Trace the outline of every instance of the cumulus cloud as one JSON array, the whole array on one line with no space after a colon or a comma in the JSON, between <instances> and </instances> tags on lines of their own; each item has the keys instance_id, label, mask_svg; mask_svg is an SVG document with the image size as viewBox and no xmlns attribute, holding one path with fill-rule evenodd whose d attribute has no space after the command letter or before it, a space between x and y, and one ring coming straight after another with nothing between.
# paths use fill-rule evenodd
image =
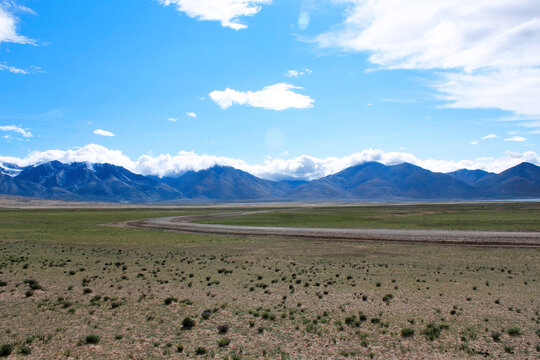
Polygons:
<instances>
[{"instance_id":1,"label":"cumulus cloud","mask_svg":"<svg viewBox=\"0 0 540 360\"><path fill-rule=\"evenodd\" d=\"M186 115L191 118L197 118L197 114L193 112L186 112Z\"/></svg>"},{"instance_id":2,"label":"cumulus cloud","mask_svg":"<svg viewBox=\"0 0 540 360\"><path fill-rule=\"evenodd\" d=\"M515 136L508 138L504 139L504 141L521 142L523 142L527 140L527 138L520 136Z\"/></svg>"},{"instance_id":3,"label":"cumulus cloud","mask_svg":"<svg viewBox=\"0 0 540 360\"><path fill-rule=\"evenodd\" d=\"M159 0L160 4L167 6L171 5L176 6L177 10L186 14L187 16L201 20L220 21L222 26L237 30L246 28L247 26L241 23L238 18L243 17L256 15L261 9L261 5L270 4L272 0Z\"/></svg>"},{"instance_id":4,"label":"cumulus cloud","mask_svg":"<svg viewBox=\"0 0 540 360\"><path fill-rule=\"evenodd\" d=\"M537 0L502 1L480 0L475 1L461 0L433 0L429 1L391 0L341 0L347 6L347 15L341 27L319 35L316 40L321 47L334 47L349 51L369 53L369 61L383 69L418 69L441 70L440 78L434 85L455 108L498 108L522 114L540 114L540 106L534 94L538 94L540 87L540 10Z\"/></svg>"},{"instance_id":5,"label":"cumulus cloud","mask_svg":"<svg viewBox=\"0 0 540 360\"><path fill-rule=\"evenodd\" d=\"M304 109L313 107L314 100L308 96L297 93L294 90L303 88L286 83L279 83L274 85L268 86L258 91L239 91L228 88L223 91L214 91L209 94L210 98L219 105L222 109L226 109L235 104L274 110L279 111L293 108L298 109Z\"/></svg>"},{"instance_id":6,"label":"cumulus cloud","mask_svg":"<svg viewBox=\"0 0 540 360\"><path fill-rule=\"evenodd\" d=\"M32 137L32 134L28 131L20 127L13 125L3 125L5 126L0 126L0 131L4 131L9 132L7 131L14 132L23 136L24 137L28 138ZM10 135L5 135L8 136Z\"/></svg>"},{"instance_id":7,"label":"cumulus cloud","mask_svg":"<svg viewBox=\"0 0 540 360\"><path fill-rule=\"evenodd\" d=\"M100 129L96 129L94 132L94 134L104 136L111 137L116 136L111 132L106 130Z\"/></svg>"},{"instance_id":8,"label":"cumulus cloud","mask_svg":"<svg viewBox=\"0 0 540 360\"><path fill-rule=\"evenodd\" d=\"M412 154L404 152L387 152L376 149L368 149L343 157L334 157L320 158L307 155L303 155L289 159L273 158L266 159L262 164L249 164L243 160L226 157L200 154L190 151L181 151L176 154L142 155L136 160L132 160L117 150L111 150L98 144L90 144L80 148L69 150L50 150L42 152L33 152L24 158L20 158L0 156L0 162L13 163L20 166L27 166L55 160L67 163L74 162L109 163L124 167L133 172L145 175L170 176L180 175L190 170L198 171L216 165L231 166L263 178L275 180L284 179L317 179L340 171L348 167L370 161L375 161L388 165L393 165L405 162L411 163L436 172L448 172L463 168L472 169L481 169L492 172L500 172L525 161L540 165L540 155L532 151L522 153L506 152L504 156L497 158L480 158L469 160L452 160L420 159Z\"/></svg>"},{"instance_id":9,"label":"cumulus cloud","mask_svg":"<svg viewBox=\"0 0 540 360\"><path fill-rule=\"evenodd\" d=\"M135 163L126 156L119 150L111 150L98 144L90 144L83 147L66 150L58 150L36 151L30 153L27 157L23 158L0 156L0 162L13 163L21 167L43 163L55 160L65 163L78 162L103 163L109 163L122 166L128 169L135 169Z\"/></svg>"}]
</instances>

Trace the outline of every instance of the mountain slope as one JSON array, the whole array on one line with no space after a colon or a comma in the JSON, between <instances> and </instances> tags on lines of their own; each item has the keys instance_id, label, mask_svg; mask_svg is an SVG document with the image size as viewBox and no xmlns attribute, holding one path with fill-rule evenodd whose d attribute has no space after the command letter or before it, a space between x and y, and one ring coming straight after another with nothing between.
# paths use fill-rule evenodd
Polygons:
<instances>
[{"instance_id":1,"label":"mountain slope","mask_svg":"<svg viewBox=\"0 0 540 360\"><path fill-rule=\"evenodd\" d=\"M369 200L446 199L460 199L476 197L476 192L473 187L445 174L432 172L411 164L405 163L393 166L388 166L375 162L368 162L363 164L350 167L338 173L300 186L291 192L290 196L296 198L308 197L313 198L343 198Z\"/></svg>"},{"instance_id":2,"label":"mountain slope","mask_svg":"<svg viewBox=\"0 0 540 360\"><path fill-rule=\"evenodd\" d=\"M347 168L338 173L308 182L304 181L273 181L261 179L243 171L231 167L215 166L205 170L188 172L178 178L145 176L135 174L122 167L106 164L69 163L51 162L19 169L20 173L15 177L0 173L0 194L27 196L51 199L120 202L154 202L190 199L207 201L292 200L396 201L540 198L540 167L529 163L523 163L498 174L489 173L479 170L460 170L447 174L433 172L408 163L388 166L375 162L369 162ZM16 169L8 165L7 169Z\"/></svg>"},{"instance_id":3,"label":"mountain slope","mask_svg":"<svg viewBox=\"0 0 540 360\"><path fill-rule=\"evenodd\" d=\"M506 170L499 174L494 174L486 176L480 180L475 185L477 188L493 197L500 198L505 198L518 197L522 198L527 197L531 198L540 197L540 167L530 163L525 162Z\"/></svg>"},{"instance_id":4,"label":"mountain slope","mask_svg":"<svg viewBox=\"0 0 540 360\"><path fill-rule=\"evenodd\" d=\"M480 169L476 170L461 169L456 171L447 173L446 174L451 176L456 179L470 185L473 185L486 176L491 175L496 175L494 174Z\"/></svg>"},{"instance_id":5,"label":"mountain slope","mask_svg":"<svg viewBox=\"0 0 540 360\"><path fill-rule=\"evenodd\" d=\"M108 164L94 164L78 163L64 164L56 161L26 168L14 179L37 184L52 192L65 191L73 194L72 198L77 200L98 201L105 201L148 202L184 198L183 194L167 185L154 179L132 173L124 168ZM34 195L40 197L52 197L48 195Z\"/></svg>"},{"instance_id":6,"label":"mountain slope","mask_svg":"<svg viewBox=\"0 0 540 360\"><path fill-rule=\"evenodd\" d=\"M237 200L272 199L281 198L297 184L294 182L289 182L285 181L277 182L261 179L243 171L231 167L223 166L214 166L208 169L196 172L191 170L178 178L163 178L162 181L191 198L200 198L224 200Z\"/></svg>"}]
</instances>

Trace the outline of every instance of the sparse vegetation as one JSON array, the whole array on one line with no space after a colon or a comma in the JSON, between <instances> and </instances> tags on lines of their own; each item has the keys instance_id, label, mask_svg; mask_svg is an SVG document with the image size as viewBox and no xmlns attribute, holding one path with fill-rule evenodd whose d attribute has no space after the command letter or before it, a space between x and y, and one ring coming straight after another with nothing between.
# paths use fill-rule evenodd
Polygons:
<instances>
[{"instance_id":1,"label":"sparse vegetation","mask_svg":"<svg viewBox=\"0 0 540 360\"><path fill-rule=\"evenodd\" d=\"M10 344L9 357L114 358L118 353L151 359L168 357L249 359L254 358L333 358L339 355L349 358L426 358L426 354L438 354L442 358L459 358L494 357L530 358L537 355L540 335L538 305L539 252L535 249L484 248L395 243L322 241L211 236L97 226L106 223L149 217L225 210L197 209L184 210L0 210L0 295L6 305L0 307L0 318L9 325L0 327L0 351ZM383 222L411 220L431 226L438 216L448 219L458 215L465 223L470 212L484 211L484 205L440 206L394 206L336 209L325 210L334 222L352 212L354 221L360 216L383 216ZM528 205L529 219L535 216L535 210ZM431 212L426 219L421 211Z\"/></svg>"},{"instance_id":2,"label":"sparse vegetation","mask_svg":"<svg viewBox=\"0 0 540 360\"><path fill-rule=\"evenodd\" d=\"M100 341L100 337L97 335L93 334L85 337L85 343L88 344L98 344Z\"/></svg>"},{"instance_id":3,"label":"sparse vegetation","mask_svg":"<svg viewBox=\"0 0 540 360\"><path fill-rule=\"evenodd\" d=\"M192 329L195 325L195 320L189 317L185 317L182 322L182 326L183 328L188 330Z\"/></svg>"}]
</instances>

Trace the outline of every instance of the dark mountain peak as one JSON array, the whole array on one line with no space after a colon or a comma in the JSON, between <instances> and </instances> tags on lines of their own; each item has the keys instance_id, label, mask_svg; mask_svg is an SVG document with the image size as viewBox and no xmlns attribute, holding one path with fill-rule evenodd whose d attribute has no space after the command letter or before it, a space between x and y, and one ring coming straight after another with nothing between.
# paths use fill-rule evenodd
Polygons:
<instances>
[{"instance_id":1,"label":"dark mountain peak","mask_svg":"<svg viewBox=\"0 0 540 360\"><path fill-rule=\"evenodd\" d=\"M494 175L496 174L482 170L478 169L474 170L464 169L460 169L446 174L449 175L456 179L468 184L472 185L476 183L480 180L487 176Z\"/></svg>"},{"instance_id":2,"label":"dark mountain peak","mask_svg":"<svg viewBox=\"0 0 540 360\"><path fill-rule=\"evenodd\" d=\"M502 172L498 175L513 176L528 176L528 177L532 176L536 178L540 179L540 166L527 162L523 162Z\"/></svg>"},{"instance_id":3,"label":"dark mountain peak","mask_svg":"<svg viewBox=\"0 0 540 360\"><path fill-rule=\"evenodd\" d=\"M62 163L57 160L24 169L17 177L17 181L28 182L39 185L50 191L56 192L61 191L71 195L71 199L97 201L134 201L143 202L175 199L184 197L181 193L167 185L157 180L133 173L122 167L106 163L94 164L83 162ZM37 196L48 197L47 192L44 196L43 191Z\"/></svg>"}]
</instances>

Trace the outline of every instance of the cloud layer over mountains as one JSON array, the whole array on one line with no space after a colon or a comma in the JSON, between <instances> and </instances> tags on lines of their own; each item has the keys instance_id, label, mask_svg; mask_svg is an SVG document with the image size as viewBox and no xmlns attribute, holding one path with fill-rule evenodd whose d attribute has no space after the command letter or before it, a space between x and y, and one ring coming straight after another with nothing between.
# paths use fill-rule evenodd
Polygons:
<instances>
[{"instance_id":1,"label":"cloud layer over mountains","mask_svg":"<svg viewBox=\"0 0 540 360\"><path fill-rule=\"evenodd\" d=\"M342 157L334 157L320 158L307 155L303 155L287 159L278 158L267 159L261 164L250 164L243 160L220 156L200 154L190 151L181 151L176 154L142 155L135 160L131 159L119 150L112 150L98 144L90 144L80 148L65 150L34 151L24 158L0 156L0 162L16 164L21 167L43 163L55 160L66 163L76 162L107 163L123 167L135 173L145 175L170 176L180 175L190 170L198 171L217 165L230 166L250 173L260 178L273 180L288 179L300 179L311 180L323 177L340 171L348 167L365 162L376 161L386 165L393 165L406 162L437 172L449 172L464 168L469 169L480 169L491 172L499 172L523 162L529 162L535 164L540 164L540 155L533 151L521 153L508 152L499 158L482 158L467 160L452 160L420 159L410 153L402 152L387 152L376 149L368 149Z\"/></svg>"}]
</instances>

